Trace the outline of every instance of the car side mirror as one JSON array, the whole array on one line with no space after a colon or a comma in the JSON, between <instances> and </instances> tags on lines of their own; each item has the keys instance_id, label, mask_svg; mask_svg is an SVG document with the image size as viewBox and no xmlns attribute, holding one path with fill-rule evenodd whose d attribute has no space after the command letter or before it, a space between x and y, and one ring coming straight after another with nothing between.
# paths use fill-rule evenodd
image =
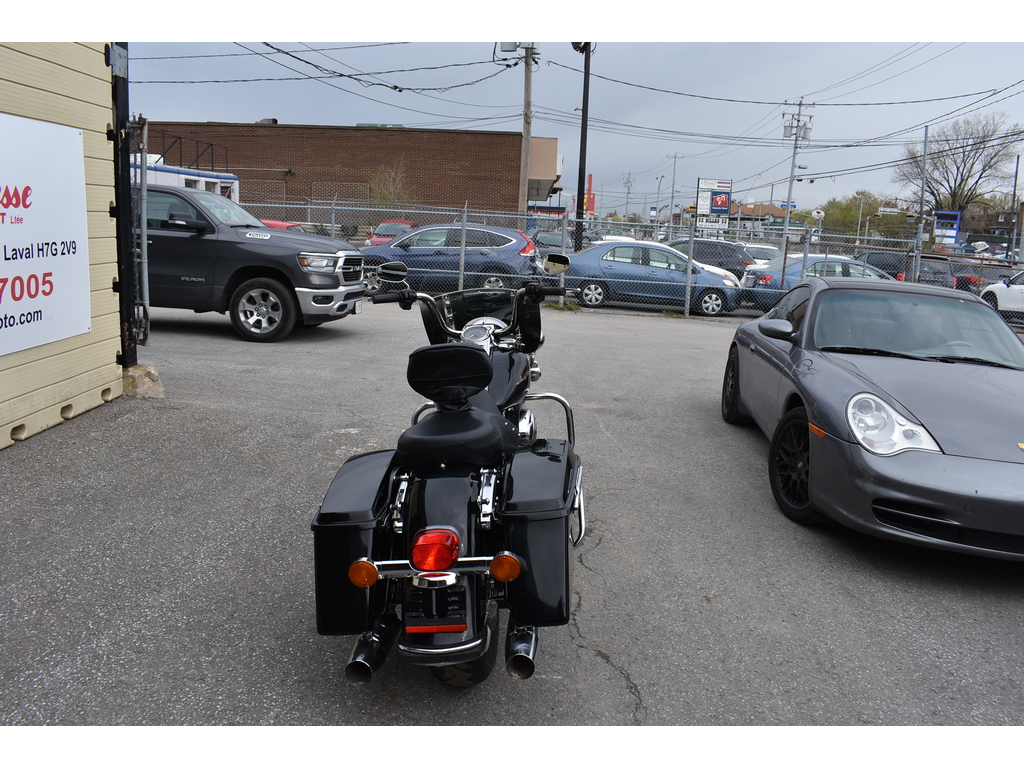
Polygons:
<instances>
[{"instance_id":1,"label":"car side mirror","mask_svg":"<svg viewBox=\"0 0 1024 768\"><path fill-rule=\"evenodd\" d=\"M377 269L378 274L381 280L387 282L399 283L406 280L408 273L407 265L401 262L389 262L379 266Z\"/></svg>"},{"instance_id":2,"label":"car side mirror","mask_svg":"<svg viewBox=\"0 0 1024 768\"><path fill-rule=\"evenodd\" d=\"M204 233L213 230L210 224L203 220L188 218L180 214L173 214L169 214L168 225L173 228L179 228L193 231L197 233Z\"/></svg>"},{"instance_id":3,"label":"car side mirror","mask_svg":"<svg viewBox=\"0 0 1024 768\"><path fill-rule=\"evenodd\" d=\"M796 334L792 325L789 321L777 319L761 319L757 326L760 333L766 337L793 343Z\"/></svg>"},{"instance_id":4,"label":"car side mirror","mask_svg":"<svg viewBox=\"0 0 1024 768\"><path fill-rule=\"evenodd\" d=\"M570 267L570 257L560 254L549 254L544 257L543 264L544 271L549 275L555 275L565 273Z\"/></svg>"}]
</instances>

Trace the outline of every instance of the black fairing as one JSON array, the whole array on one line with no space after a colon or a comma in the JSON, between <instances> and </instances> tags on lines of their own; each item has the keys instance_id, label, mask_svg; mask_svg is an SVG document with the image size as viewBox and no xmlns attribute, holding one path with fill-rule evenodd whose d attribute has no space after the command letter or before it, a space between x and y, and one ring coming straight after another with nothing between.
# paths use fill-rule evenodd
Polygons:
<instances>
[{"instance_id":1,"label":"black fairing","mask_svg":"<svg viewBox=\"0 0 1024 768\"><path fill-rule=\"evenodd\" d=\"M491 354L493 374L488 390L493 398L499 409L503 410L513 404L520 401L527 391L530 383L530 363L528 355L518 352L510 352L496 351Z\"/></svg>"}]
</instances>

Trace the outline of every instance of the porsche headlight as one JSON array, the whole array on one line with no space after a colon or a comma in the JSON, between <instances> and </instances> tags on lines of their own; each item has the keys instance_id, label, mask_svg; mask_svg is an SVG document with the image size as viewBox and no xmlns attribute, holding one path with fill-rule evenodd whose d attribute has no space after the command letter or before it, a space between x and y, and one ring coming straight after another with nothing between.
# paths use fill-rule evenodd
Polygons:
<instances>
[{"instance_id":1,"label":"porsche headlight","mask_svg":"<svg viewBox=\"0 0 1024 768\"><path fill-rule=\"evenodd\" d=\"M902 415L877 396L867 393L858 393L852 397L848 403L846 412L848 424L855 439L867 450L878 455L888 456L907 450L919 450L941 452L940 448L925 428Z\"/></svg>"}]
</instances>

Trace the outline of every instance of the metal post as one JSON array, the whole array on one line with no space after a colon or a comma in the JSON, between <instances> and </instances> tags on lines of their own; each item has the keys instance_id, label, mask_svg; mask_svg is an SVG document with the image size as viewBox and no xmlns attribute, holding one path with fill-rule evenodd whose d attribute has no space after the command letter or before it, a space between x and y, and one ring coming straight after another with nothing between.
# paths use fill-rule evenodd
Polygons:
<instances>
[{"instance_id":1,"label":"metal post","mask_svg":"<svg viewBox=\"0 0 1024 768\"><path fill-rule=\"evenodd\" d=\"M581 124L580 155L578 175L576 218L576 227L574 235L574 252L582 250L584 219L586 204L585 190L586 174L586 153L589 98L590 61L592 49L592 43L586 42L584 43L573 43L573 48L584 55L584 79L582 103Z\"/></svg>"},{"instance_id":2,"label":"metal post","mask_svg":"<svg viewBox=\"0 0 1024 768\"><path fill-rule=\"evenodd\" d=\"M926 186L928 153L928 126L924 126L924 140L922 161L921 182L921 187L919 205L919 214L918 229L913 262L913 282L919 282L920 278L921 251L923 246L924 206L924 199Z\"/></svg>"}]
</instances>

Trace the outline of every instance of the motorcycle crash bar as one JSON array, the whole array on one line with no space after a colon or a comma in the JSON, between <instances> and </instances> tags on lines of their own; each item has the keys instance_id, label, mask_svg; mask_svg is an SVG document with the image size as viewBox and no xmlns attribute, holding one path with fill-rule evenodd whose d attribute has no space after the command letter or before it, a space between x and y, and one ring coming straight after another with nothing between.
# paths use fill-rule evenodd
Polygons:
<instances>
[{"instance_id":1,"label":"motorcycle crash bar","mask_svg":"<svg viewBox=\"0 0 1024 768\"><path fill-rule=\"evenodd\" d=\"M444 570L423 571L414 567L410 561L402 560L376 562L367 558L361 558L353 562L348 569L348 578L355 587L365 588L373 586L381 579L412 578L418 580L417 586L428 588L450 586L445 578L441 578L442 574L450 574L454 576L465 574L488 574L497 581L506 583L516 580L523 572L523 563L517 555L507 551L503 551L493 556L482 556L461 558Z\"/></svg>"}]
</instances>

